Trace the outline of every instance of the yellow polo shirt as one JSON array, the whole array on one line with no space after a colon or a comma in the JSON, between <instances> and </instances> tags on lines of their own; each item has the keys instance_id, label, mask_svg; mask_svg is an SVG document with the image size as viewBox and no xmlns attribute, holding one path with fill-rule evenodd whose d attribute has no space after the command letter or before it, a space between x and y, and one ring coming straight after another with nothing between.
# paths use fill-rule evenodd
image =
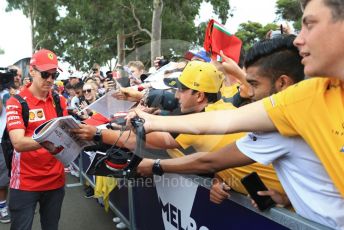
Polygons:
<instances>
[{"instance_id":1,"label":"yellow polo shirt","mask_svg":"<svg viewBox=\"0 0 344 230\"><path fill-rule=\"evenodd\" d=\"M238 83L236 83L230 86L226 86L224 83L220 89L221 95L222 97L229 98L233 97L238 91L238 87L241 85Z\"/></svg>"},{"instance_id":2,"label":"yellow polo shirt","mask_svg":"<svg viewBox=\"0 0 344 230\"><path fill-rule=\"evenodd\" d=\"M344 197L344 89L339 80L331 78L313 78L298 83L279 93L263 99L264 106L269 116L280 133L287 136L301 136L309 145L317 155L342 196Z\"/></svg>"},{"instance_id":3,"label":"yellow polo shirt","mask_svg":"<svg viewBox=\"0 0 344 230\"><path fill-rule=\"evenodd\" d=\"M258 173L263 181L267 187L274 189L284 194L285 193L282 187L272 166L272 165L267 166L257 163L241 167L227 169L220 172L218 174L231 188L243 194L247 194L247 192L240 182L241 178L254 171ZM237 140L245 135L245 133L235 133L237 134L219 135L198 135L180 134L175 140L185 149L191 146L198 152L212 152L216 151ZM236 109L233 105L229 103L224 103L223 101L219 101L206 107L205 111L221 110L226 109ZM183 155L180 151L178 154L175 150L173 154L172 152L169 154L175 157ZM228 153L228 157L230 157L230 153Z\"/></svg>"}]
</instances>

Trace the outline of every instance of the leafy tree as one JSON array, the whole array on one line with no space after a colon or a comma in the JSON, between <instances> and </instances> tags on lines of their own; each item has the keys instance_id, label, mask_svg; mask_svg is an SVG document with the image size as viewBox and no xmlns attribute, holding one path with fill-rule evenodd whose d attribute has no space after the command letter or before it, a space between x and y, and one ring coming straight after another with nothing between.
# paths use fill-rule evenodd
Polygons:
<instances>
[{"instance_id":1,"label":"leafy tree","mask_svg":"<svg viewBox=\"0 0 344 230\"><path fill-rule=\"evenodd\" d=\"M300 30L301 28L301 21L302 13L299 1L297 0L277 0L276 5L277 11L276 9L276 14L281 18L285 20L291 21L295 22L293 24L293 26L296 30Z\"/></svg>"},{"instance_id":2,"label":"leafy tree","mask_svg":"<svg viewBox=\"0 0 344 230\"><path fill-rule=\"evenodd\" d=\"M217 0L206 0L206 2L210 2L213 7L214 11L214 12L220 19L222 24L225 24L228 18L228 16L233 16L230 10L230 8L229 1Z\"/></svg>"},{"instance_id":3,"label":"leafy tree","mask_svg":"<svg viewBox=\"0 0 344 230\"><path fill-rule=\"evenodd\" d=\"M115 56L117 45L116 35L118 31L118 21L113 19L118 17L118 11L110 10L119 7L115 1L97 1L87 0L71 1L65 0L60 2L60 7L63 8L66 13L65 17L61 17L58 33L60 43L56 44L57 50L63 51L64 60L68 61L78 69L88 70L92 64L96 62L102 65L106 64L106 61L111 59Z\"/></svg>"},{"instance_id":4,"label":"leafy tree","mask_svg":"<svg viewBox=\"0 0 344 230\"><path fill-rule=\"evenodd\" d=\"M5 52L1 47L0 50L0 55L3 55Z\"/></svg>"},{"instance_id":5,"label":"leafy tree","mask_svg":"<svg viewBox=\"0 0 344 230\"><path fill-rule=\"evenodd\" d=\"M203 46L205 35L205 33L207 26L208 23L206 22L202 22L202 24L201 22L197 28L197 36L196 34L197 38L196 43L202 46Z\"/></svg>"},{"instance_id":6,"label":"leafy tree","mask_svg":"<svg viewBox=\"0 0 344 230\"><path fill-rule=\"evenodd\" d=\"M20 9L31 20L33 48L38 49L42 47L53 50L64 60L69 62L78 69L87 70L92 63L97 62L103 66L109 60L117 56L124 62L125 52L133 51L135 59L149 59L137 48L154 40L167 39L175 39L202 44L203 38L200 29L204 24L197 28L193 21L199 10L202 0L171 1L155 0L71 0L7 0L8 4L7 10ZM230 8L228 1L214 0L205 0L212 4L222 23L226 22ZM160 50L154 51L155 55L160 54ZM171 51L162 50L164 54ZM162 13L157 13L156 9ZM159 35L160 26L161 30Z\"/></svg>"},{"instance_id":7,"label":"leafy tree","mask_svg":"<svg viewBox=\"0 0 344 230\"><path fill-rule=\"evenodd\" d=\"M162 51L157 51L154 53L152 47L152 54L150 58L152 59L162 53L165 56L175 55L175 53L180 53L182 49L184 51L194 44L203 45L204 34L200 33L200 27L196 27L194 24L194 18L198 13L202 0L184 1L168 1L158 0L159 2L163 2L163 8L161 16L161 39L168 39L168 42L162 41ZM230 9L229 1L208 0L205 2L210 2L213 6L215 13L219 14L222 23L225 23L228 17L228 12ZM150 16L147 17L147 12L140 16L132 14L135 17L137 22L140 21L140 30L146 33L154 42L158 38L152 39L154 23L148 20L152 26L150 31L148 25L143 29L142 22L142 17L150 18ZM177 42L184 44L182 45L169 43L170 39L181 40L185 42ZM141 8L136 5L137 2L131 6L139 11ZM158 49L160 45L159 43L151 43L157 49ZM173 49L166 49L168 45L173 45ZM189 41L190 46L186 47L187 42L184 41ZM202 29L205 29L204 24L201 24ZM153 20L154 18L154 9L153 12Z\"/></svg>"},{"instance_id":8,"label":"leafy tree","mask_svg":"<svg viewBox=\"0 0 344 230\"><path fill-rule=\"evenodd\" d=\"M240 24L237 33L236 31L236 36L242 40L243 41L244 49L247 50L255 43L260 40L265 39L265 37L268 31L278 29L278 25L271 23L264 26L258 22L254 22L248 21L248 22Z\"/></svg>"},{"instance_id":9,"label":"leafy tree","mask_svg":"<svg viewBox=\"0 0 344 230\"><path fill-rule=\"evenodd\" d=\"M24 12L22 13L29 18L31 22L32 34L32 45L33 49L39 49L40 47L44 47L49 49L53 49L55 45L58 41L55 31L57 30L58 24L57 18L59 14L57 10L58 6L55 0L8 0L8 5L6 11L9 11L15 9L20 9Z\"/></svg>"}]
</instances>

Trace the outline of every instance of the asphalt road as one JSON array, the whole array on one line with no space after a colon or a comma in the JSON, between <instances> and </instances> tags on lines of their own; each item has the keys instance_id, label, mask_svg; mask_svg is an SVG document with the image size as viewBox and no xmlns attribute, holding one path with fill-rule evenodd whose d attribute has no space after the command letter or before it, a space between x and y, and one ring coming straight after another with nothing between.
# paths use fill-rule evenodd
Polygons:
<instances>
[{"instance_id":1,"label":"asphalt road","mask_svg":"<svg viewBox=\"0 0 344 230\"><path fill-rule=\"evenodd\" d=\"M60 230L93 230L97 229L106 230L116 230L115 223L111 222L114 215L111 210L107 214L102 206L98 205L97 199L91 198L84 198L84 186L79 186L77 187L66 188L66 195L65 195L59 227ZM36 213L35 216L32 229L35 230L40 230L39 213ZM75 177L68 175L67 178L67 184L79 182ZM10 224L0 224L0 230L10 230Z\"/></svg>"}]
</instances>

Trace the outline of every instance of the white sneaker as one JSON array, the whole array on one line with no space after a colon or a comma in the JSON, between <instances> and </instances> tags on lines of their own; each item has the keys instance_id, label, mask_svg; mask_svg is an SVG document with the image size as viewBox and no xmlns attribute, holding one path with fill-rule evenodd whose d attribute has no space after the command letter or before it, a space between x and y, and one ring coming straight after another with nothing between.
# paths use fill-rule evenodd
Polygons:
<instances>
[{"instance_id":1,"label":"white sneaker","mask_svg":"<svg viewBox=\"0 0 344 230\"><path fill-rule=\"evenodd\" d=\"M8 208L6 205L5 207L0 209L0 223L10 223L11 220L10 217L8 210Z\"/></svg>"},{"instance_id":2,"label":"white sneaker","mask_svg":"<svg viewBox=\"0 0 344 230\"><path fill-rule=\"evenodd\" d=\"M115 217L112 219L114 223L118 223L122 221L121 220L119 217Z\"/></svg>"},{"instance_id":3,"label":"white sneaker","mask_svg":"<svg viewBox=\"0 0 344 230\"><path fill-rule=\"evenodd\" d=\"M77 170L73 168L72 168L70 172L71 174L72 175L79 178L80 175L78 170Z\"/></svg>"},{"instance_id":4,"label":"white sneaker","mask_svg":"<svg viewBox=\"0 0 344 230\"><path fill-rule=\"evenodd\" d=\"M119 229L123 229L127 228L126 224L122 223L124 222L119 222L121 223L116 224L116 228Z\"/></svg>"}]
</instances>

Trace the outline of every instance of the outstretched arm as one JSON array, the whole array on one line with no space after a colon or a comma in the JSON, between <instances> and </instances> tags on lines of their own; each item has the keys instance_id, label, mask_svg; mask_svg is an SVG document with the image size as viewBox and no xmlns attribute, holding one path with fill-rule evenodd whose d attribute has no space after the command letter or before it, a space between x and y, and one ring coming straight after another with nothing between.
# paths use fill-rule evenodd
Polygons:
<instances>
[{"instance_id":1,"label":"outstretched arm","mask_svg":"<svg viewBox=\"0 0 344 230\"><path fill-rule=\"evenodd\" d=\"M268 116L267 112L266 112L262 101L258 101L234 110L223 110L180 116L158 116L147 114L139 110L136 110L128 114L128 118L132 118L138 116L144 119L145 123L144 125L146 132L159 131L163 131L175 133L196 134L222 134L235 133L245 131L275 131L276 129L274 125Z\"/></svg>"},{"instance_id":2,"label":"outstretched arm","mask_svg":"<svg viewBox=\"0 0 344 230\"><path fill-rule=\"evenodd\" d=\"M133 150L136 146L136 134L132 131L125 131L121 132L120 130L116 130L102 129L102 142L105 144L109 144L111 145L116 144L117 147L124 147ZM162 149L179 148L180 146L169 133L163 132L153 132L148 134L147 133L145 147L148 148L158 149ZM90 125L80 124L78 129L73 129L72 132L76 134L80 138L84 140L92 140L96 132L97 127Z\"/></svg>"},{"instance_id":3,"label":"outstretched arm","mask_svg":"<svg viewBox=\"0 0 344 230\"><path fill-rule=\"evenodd\" d=\"M236 167L250 164L255 162L239 151L235 143L233 143L213 153L205 152L200 152L178 158L163 160L160 161L160 164L164 172L171 173L193 174L198 173L211 173L215 172L220 171L227 168ZM148 176L152 174L152 168L154 161L153 159L145 159L138 165L137 171L144 176Z\"/></svg>"}]
</instances>

